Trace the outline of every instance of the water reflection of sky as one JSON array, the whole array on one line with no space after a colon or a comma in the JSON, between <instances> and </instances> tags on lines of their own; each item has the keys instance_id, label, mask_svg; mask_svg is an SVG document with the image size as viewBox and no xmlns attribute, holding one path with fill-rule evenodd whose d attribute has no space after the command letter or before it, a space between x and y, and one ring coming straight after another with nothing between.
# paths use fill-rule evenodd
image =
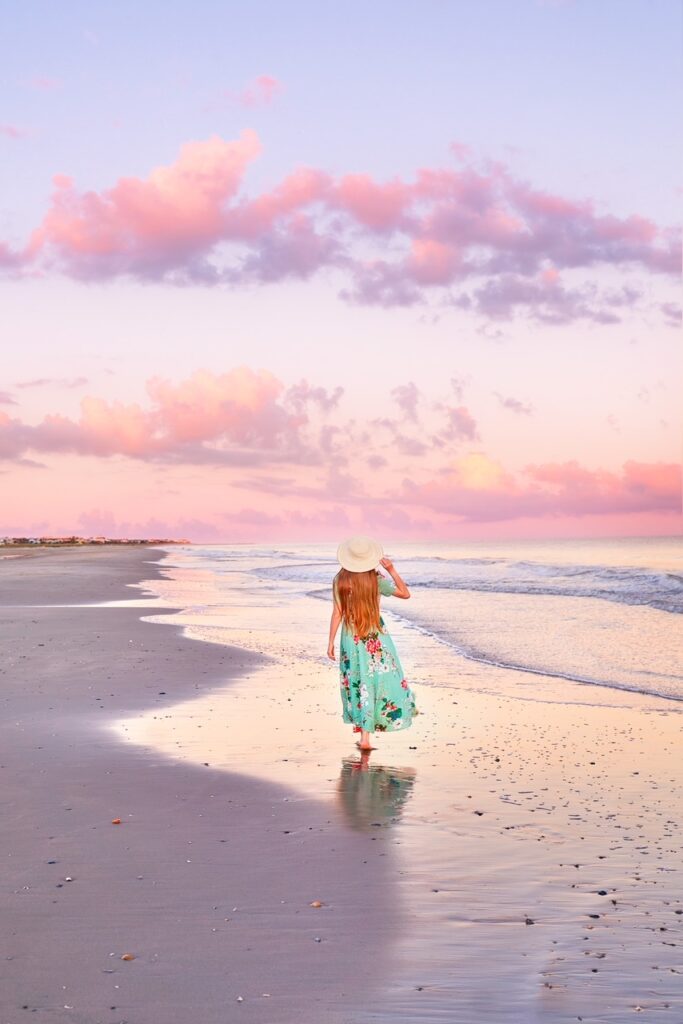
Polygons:
<instances>
[{"instance_id":1,"label":"water reflection of sky","mask_svg":"<svg viewBox=\"0 0 683 1024\"><path fill-rule=\"evenodd\" d=\"M414 786L416 773L414 769L372 765L370 752L362 752L359 756L343 757L337 790L338 804L345 820L352 828L363 831L379 825L398 821Z\"/></svg>"}]
</instances>

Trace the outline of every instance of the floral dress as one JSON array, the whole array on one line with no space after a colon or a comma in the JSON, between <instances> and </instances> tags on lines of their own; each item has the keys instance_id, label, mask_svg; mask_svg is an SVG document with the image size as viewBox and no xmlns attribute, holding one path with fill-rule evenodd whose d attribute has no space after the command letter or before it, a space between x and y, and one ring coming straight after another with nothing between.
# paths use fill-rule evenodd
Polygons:
<instances>
[{"instance_id":1,"label":"floral dress","mask_svg":"<svg viewBox=\"0 0 683 1024\"><path fill-rule=\"evenodd\" d=\"M388 632L375 631L362 638L348 629L342 619L340 641L340 687L344 722L353 724L355 732L391 731L408 729L417 711L413 694L404 675L394 643ZM397 590L394 582L378 575L379 594L390 596ZM333 597L339 607L335 580L333 584ZM384 621L380 614L380 625L385 628Z\"/></svg>"}]
</instances>

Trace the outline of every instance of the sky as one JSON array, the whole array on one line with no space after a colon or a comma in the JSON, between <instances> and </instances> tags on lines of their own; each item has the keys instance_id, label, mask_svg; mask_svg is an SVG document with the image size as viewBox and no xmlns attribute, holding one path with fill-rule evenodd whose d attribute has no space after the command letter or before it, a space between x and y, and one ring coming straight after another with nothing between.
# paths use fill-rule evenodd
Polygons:
<instances>
[{"instance_id":1,"label":"sky","mask_svg":"<svg viewBox=\"0 0 683 1024\"><path fill-rule=\"evenodd\" d=\"M337 541L353 533L405 541L673 535L681 530L680 149L676 129L681 100L681 5L675 0L402 0L338 3L187 0L62 4L0 0L2 52L0 115L0 338L0 535L94 535L187 538L198 542Z\"/></svg>"}]
</instances>

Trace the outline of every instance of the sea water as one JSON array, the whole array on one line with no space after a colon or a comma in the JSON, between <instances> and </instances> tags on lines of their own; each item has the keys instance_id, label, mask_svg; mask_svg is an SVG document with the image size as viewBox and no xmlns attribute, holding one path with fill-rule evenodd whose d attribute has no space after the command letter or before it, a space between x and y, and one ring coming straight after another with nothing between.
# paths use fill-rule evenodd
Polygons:
<instances>
[{"instance_id":1,"label":"sea water","mask_svg":"<svg viewBox=\"0 0 683 1024\"><path fill-rule=\"evenodd\" d=\"M683 539L671 537L565 540L405 543L390 544L386 550L411 590L411 601L384 600L392 625L423 632L464 659L511 670L508 683L517 693L522 685L527 695L549 696L548 679L572 684L561 689L564 699L601 701L609 695L588 694L587 687L628 690L679 701L683 696ZM261 649L268 654L269 639L280 649L293 640L258 630L259 617L270 607L287 602L292 608L293 625L305 630L297 634L300 653L311 652L304 623L298 623L294 607L300 597L331 601L331 581L338 567L332 544L237 545L199 545L171 550L166 563L179 568L188 582L194 570L202 575L207 606L231 604L245 613L251 607ZM495 674L496 686L506 688L506 673ZM450 679L423 679L429 683L448 685ZM457 685L467 685L467 676L460 674ZM183 602L188 594L176 593Z\"/></svg>"}]
</instances>

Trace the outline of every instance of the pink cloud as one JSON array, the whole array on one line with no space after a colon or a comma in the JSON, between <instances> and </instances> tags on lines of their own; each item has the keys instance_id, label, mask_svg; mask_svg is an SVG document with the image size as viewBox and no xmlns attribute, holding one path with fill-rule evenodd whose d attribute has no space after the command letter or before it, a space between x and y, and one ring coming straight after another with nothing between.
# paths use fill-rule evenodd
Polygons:
<instances>
[{"instance_id":1,"label":"pink cloud","mask_svg":"<svg viewBox=\"0 0 683 1024\"><path fill-rule=\"evenodd\" d=\"M89 395L81 400L81 416L77 421L58 414L50 414L34 427L0 412L0 455L6 458L19 457L28 450L102 456L120 455L146 460L248 465L264 460L281 461L288 458L303 463L316 461L319 456L301 437L300 430L307 418L304 407L308 401L320 401L322 393L300 394L292 409L283 400L284 385L267 371L240 367L219 375L199 370L185 381L175 384L161 378L154 378L146 382L150 405L145 407L135 403L109 402Z\"/></svg>"},{"instance_id":2,"label":"pink cloud","mask_svg":"<svg viewBox=\"0 0 683 1024\"><path fill-rule=\"evenodd\" d=\"M277 401L283 390L283 384L268 371L262 370L256 373L244 366L219 376L205 371L197 371L191 378L176 385L156 377L147 383L147 391L158 409L158 413L165 435L174 441L184 443L200 442L225 437L241 445L257 447L276 447L282 434L297 428L297 418L286 411Z\"/></svg>"},{"instance_id":3,"label":"pink cloud","mask_svg":"<svg viewBox=\"0 0 683 1024\"><path fill-rule=\"evenodd\" d=\"M447 423L445 428L441 431L441 435L450 440L457 439L477 440L479 437L476 421L468 409L464 406L446 407L445 412Z\"/></svg>"},{"instance_id":4,"label":"pink cloud","mask_svg":"<svg viewBox=\"0 0 683 1024\"><path fill-rule=\"evenodd\" d=\"M681 466L671 463L642 463L631 460L624 463L620 473L600 469L591 471L574 460L563 463L529 464L517 478L495 460L482 453L472 453L456 461L440 478L419 485L407 479L394 499L408 505L416 505L454 518L463 522L498 522L528 517L543 519L563 516L580 517L595 515L602 516L647 513L661 513L680 516L682 496Z\"/></svg>"},{"instance_id":5,"label":"pink cloud","mask_svg":"<svg viewBox=\"0 0 683 1024\"><path fill-rule=\"evenodd\" d=\"M453 377L445 401L430 401L410 383L396 387L394 395L404 416L345 421L340 388L325 389L303 379L289 387L268 371L239 367L220 374L198 371L180 382L157 377L147 381L145 399L137 403L112 402L90 395L82 400L78 417L49 414L33 425L0 410L0 457L23 472L22 484L7 491L6 520L15 521L22 501L34 508L44 506L57 473L81 487L84 469L76 456L88 457L87 470L99 495L108 495L113 510L98 523L94 513L79 525L71 521L66 532L84 530L100 533L188 535L195 539L317 538L343 530L371 532L379 523L391 535L466 536L470 530L495 531L504 522L513 530L550 534L559 528L606 529L607 523L634 524L645 532L681 521L681 467L669 462L626 460L618 469L590 468L574 461L531 463L514 472L486 451L472 448L479 439L477 422L468 406L451 403L463 383ZM151 493L158 504L160 521L145 518ZM45 467L28 456L37 452L60 456ZM69 506L67 494L54 495L61 510ZM499 397L502 403L515 410L517 401ZM25 477L33 490L29 500L24 485ZM117 505L128 513L113 519ZM195 513L210 507L209 518Z\"/></svg>"},{"instance_id":6,"label":"pink cloud","mask_svg":"<svg viewBox=\"0 0 683 1024\"><path fill-rule=\"evenodd\" d=\"M260 144L254 131L244 130L237 142L225 142L216 136L205 142L184 144L175 164L155 169L147 179L123 178L111 189L101 193L77 193L70 179L59 174L53 179L56 187L50 210L31 236L27 251L34 257L41 255L58 259L62 268L78 278L114 277L123 274L134 274L142 278L159 278L179 270L190 276L204 273L205 256L224 235L224 203L237 192L247 164L260 153Z\"/></svg>"},{"instance_id":7,"label":"pink cloud","mask_svg":"<svg viewBox=\"0 0 683 1024\"><path fill-rule=\"evenodd\" d=\"M391 393L407 419L417 423L417 407L420 395L417 386L413 381L405 385L400 385L393 389Z\"/></svg>"},{"instance_id":8,"label":"pink cloud","mask_svg":"<svg viewBox=\"0 0 683 1024\"><path fill-rule=\"evenodd\" d=\"M282 85L277 79L270 75L263 74L256 77L242 92L238 94L238 100L244 107L253 107L270 104L274 98L282 89Z\"/></svg>"},{"instance_id":9,"label":"pink cloud","mask_svg":"<svg viewBox=\"0 0 683 1024\"><path fill-rule=\"evenodd\" d=\"M451 387L458 401L462 400L465 387L467 383L467 379L462 377L454 378L453 376L450 380Z\"/></svg>"},{"instance_id":10,"label":"pink cloud","mask_svg":"<svg viewBox=\"0 0 683 1024\"><path fill-rule=\"evenodd\" d=\"M398 266L382 259L356 261L351 267L351 287L340 288L339 297L353 305L375 305L387 307L411 307L423 301L423 294L415 282L411 280L404 266Z\"/></svg>"},{"instance_id":11,"label":"pink cloud","mask_svg":"<svg viewBox=\"0 0 683 1024\"><path fill-rule=\"evenodd\" d=\"M444 422L440 428L430 436L430 443L440 448L444 447L448 443L479 440L479 433L476 421L470 410L465 405L452 406L446 402L437 401L432 403L433 408L437 411ZM459 398L462 393L462 388L452 379L451 384Z\"/></svg>"},{"instance_id":12,"label":"pink cloud","mask_svg":"<svg viewBox=\"0 0 683 1024\"><path fill-rule=\"evenodd\" d=\"M301 209L324 200L330 189L332 181L329 175L322 171L304 167L292 172L270 191L252 200L241 199L225 212L226 233L231 239L249 241L253 242L265 234L280 220L284 220Z\"/></svg>"},{"instance_id":13,"label":"pink cloud","mask_svg":"<svg viewBox=\"0 0 683 1024\"><path fill-rule=\"evenodd\" d=\"M223 279L237 285L244 281L275 282L290 278L308 279L325 266L332 266L343 263L343 251L336 238L316 232L314 218L300 211L280 221L265 234L254 251L246 257L234 268L223 272Z\"/></svg>"},{"instance_id":14,"label":"pink cloud","mask_svg":"<svg viewBox=\"0 0 683 1024\"><path fill-rule=\"evenodd\" d=\"M0 135L2 135L13 140L18 140L25 137L27 135L26 131L13 124L7 123L0 123Z\"/></svg>"},{"instance_id":15,"label":"pink cloud","mask_svg":"<svg viewBox=\"0 0 683 1024\"><path fill-rule=\"evenodd\" d=\"M4 270L8 276L20 276L26 267L27 261L25 253L13 250L6 244L0 242L0 270Z\"/></svg>"},{"instance_id":16,"label":"pink cloud","mask_svg":"<svg viewBox=\"0 0 683 1024\"><path fill-rule=\"evenodd\" d=\"M17 382L16 387L23 389L27 389L46 386L59 386L71 389L77 388L88 384L88 379L81 376L68 378L36 378L29 380Z\"/></svg>"},{"instance_id":17,"label":"pink cloud","mask_svg":"<svg viewBox=\"0 0 683 1024\"><path fill-rule=\"evenodd\" d=\"M26 450L31 447L30 442L31 428L26 426L19 420L0 410L0 459L8 459L13 460L21 457Z\"/></svg>"},{"instance_id":18,"label":"pink cloud","mask_svg":"<svg viewBox=\"0 0 683 1024\"><path fill-rule=\"evenodd\" d=\"M340 209L351 215L353 220L375 231L382 232L394 229L401 225L403 213L411 203L411 187L398 180L382 184L376 184L368 174L347 174L330 188L328 201L331 207Z\"/></svg>"},{"instance_id":19,"label":"pink cloud","mask_svg":"<svg viewBox=\"0 0 683 1024\"><path fill-rule=\"evenodd\" d=\"M530 404L525 403L518 399L512 396L504 396L497 392L493 392L502 407L510 410L516 414L521 415L531 415L533 408Z\"/></svg>"},{"instance_id":20,"label":"pink cloud","mask_svg":"<svg viewBox=\"0 0 683 1024\"><path fill-rule=\"evenodd\" d=\"M79 514L73 523L59 532L67 534L72 532L89 536L105 536L121 538L161 538L212 541L220 542L225 540L225 533L219 525L208 520L191 517L164 518L152 517L133 519L126 517L118 517L110 511L96 508Z\"/></svg>"},{"instance_id":21,"label":"pink cloud","mask_svg":"<svg viewBox=\"0 0 683 1024\"><path fill-rule=\"evenodd\" d=\"M337 406L344 391L343 387L338 385L331 392L320 386L310 386L307 380L303 379L297 384L293 385L288 388L285 396L288 403L294 407L301 414L305 414L305 409L309 402L314 402L323 412L328 413Z\"/></svg>"},{"instance_id":22,"label":"pink cloud","mask_svg":"<svg viewBox=\"0 0 683 1024\"><path fill-rule=\"evenodd\" d=\"M680 327L683 320L683 312L680 305L674 302L661 303L659 308L664 317L664 321L667 325L678 328Z\"/></svg>"},{"instance_id":23,"label":"pink cloud","mask_svg":"<svg viewBox=\"0 0 683 1024\"><path fill-rule=\"evenodd\" d=\"M242 89L238 91L227 89L223 90L215 97L205 104L204 109L209 111L229 107L238 106L250 109L268 106L272 104L278 94L282 92L284 87L280 81L272 75L263 74L257 76Z\"/></svg>"},{"instance_id":24,"label":"pink cloud","mask_svg":"<svg viewBox=\"0 0 683 1024\"><path fill-rule=\"evenodd\" d=\"M99 535L122 537L161 537L190 539L195 542L239 543L261 540L265 537L274 540L305 541L330 534L331 531L346 532L352 528L347 512L340 506L312 510L309 514L295 510L280 512L268 512L258 508L247 506L217 513L213 519L185 516L174 516L139 518L120 517L101 509L94 509L78 515L77 530L94 536Z\"/></svg>"},{"instance_id":25,"label":"pink cloud","mask_svg":"<svg viewBox=\"0 0 683 1024\"><path fill-rule=\"evenodd\" d=\"M471 148L465 143L455 141L450 144L450 150L458 161L466 162L471 157L472 153Z\"/></svg>"},{"instance_id":26,"label":"pink cloud","mask_svg":"<svg viewBox=\"0 0 683 1024\"><path fill-rule=\"evenodd\" d=\"M604 470L589 471L572 460L561 464L553 463L526 466L524 472L529 478L551 486L555 498L562 506L563 511L578 514L621 512L662 511L680 512L682 496L682 466L672 463L644 463L632 460L625 461L620 475Z\"/></svg>"},{"instance_id":27,"label":"pink cloud","mask_svg":"<svg viewBox=\"0 0 683 1024\"><path fill-rule=\"evenodd\" d=\"M37 75L29 79L27 83L29 87L41 92L50 92L61 88L62 82L60 79L46 75Z\"/></svg>"},{"instance_id":28,"label":"pink cloud","mask_svg":"<svg viewBox=\"0 0 683 1024\"><path fill-rule=\"evenodd\" d=\"M308 541L330 535L332 531L342 534L353 531L344 510L339 508L309 515L268 514L250 506L217 514L213 518L169 514L161 516L131 516L97 508L55 520L20 525L7 520L0 524L0 534L13 536L50 534L61 535L77 534L91 536L107 536L121 538L155 538L186 539L196 543L240 543L259 542L266 538L272 541Z\"/></svg>"},{"instance_id":29,"label":"pink cloud","mask_svg":"<svg viewBox=\"0 0 683 1024\"><path fill-rule=\"evenodd\" d=\"M492 320L509 320L516 311L526 312L532 319L549 324L564 324L583 319L602 324L620 323L621 317L614 311L620 307L633 307L641 294L629 287L621 292L599 290L594 284L588 283L579 287L569 288L563 287L558 272L543 270L534 278L509 273L491 277L486 283L469 294L464 294L454 300L454 304L466 309L472 309Z\"/></svg>"},{"instance_id":30,"label":"pink cloud","mask_svg":"<svg viewBox=\"0 0 683 1024\"><path fill-rule=\"evenodd\" d=\"M626 461L618 472L588 469L575 462L530 466L514 475L497 460L481 452L471 452L458 458L422 485L406 476L398 490L383 489L381 496L359 491L357 479L339 475L335 485L330 477L318 486L305 487L298 481L256 479L244 482L247 488L278 495L279 504L295 499L308 508L312 502L325 503L343 484L344 504L353 523L394 525L396 536L429 533L434 536L466 535L470 526L493 527L501 523L526 523L527 531L552 535L554 523L580 530L582 521L590 522L592 530L604 523L620 521L623 529L630 520L647 532L655 521L669 529L681 519L681 469L675 464ZM279 523L286 531L291 524L291 518ZM311 537L322 535L312 523ZM273 518L261 525L276 525ZM278 518L280 514L269 511L268 515Z\"/></svg>"},{"instance_id":31,"label":"pink cloud","mask_svg":"<svg viewBox=\"0 0 683 1024\"><path fill-rule=\"evenodd\" d=\"M455 246L432 239L418 239L412 241L411 252L407 262L409 272L416 282L425 285L447 284L453 281L461 267L462 261L461 254Z\"/></svg>"},{"instance_id":32,"label":"pink cloud","mask_svg":"<svg viewBox=\"0 0 683 1024\"><path fill-rule=\"evenodd\" d=\"M387 539L398 538L408 535L429 532L435 524L426 517L415 517L400 509L383 509L374 507L368 510L356 509L351 513L348 508L340 504L328 505L314 506L310 511L290 510L279 513L265 513L261 510L247 507L222 515L221 520L225 525L223 535L228 541L258 541L266 537L274 540L281 539L304 542L314 540L326 540L333 536L341 536L355 532L377 533L378 528Z\"/></svg>"},{"instance_id":33,"label":"pink cloud","mask_svg":"<svg viewBox=\"0 0 683 1024\"><path fill-rule=\"evenodd\" d=\"M417 426L417 418L406 421L402 418L394 419L386 416L373 418L370 423L375 444L379 443L382 435L389 436L388 450L394 453L398 452L408 456L421 456L426 454L430 449L424 437L407 434L404 429L405 426ZM354 447L368 450L370 446L370 433L365 433L354 439L352 443Z\"/></svg>"},{"instance_id":34,"label":"pink cloud","mask_svg":"<svg viewBox=\"0 0 683 1024\"><path fill-rule=\"evenodd\" d=\"M241 191L248 166L262 151L256 132L247 129L233 142L217 137L185 144L173 163L152 170L147 178L123 178L103 192L79 191L67 175L54 175L55 192L49 209L22 252L0 247L0 263L11 270L58 270L80 279L105 279L126 276L178 284L233 285L310 278L324 268L333 268L345 278L338 295L350 303L408 307L426 301L433 293L448 303L493 320L528 314L548 324L586 320L601 324L618 322L624 310L632 310L642 299L640 291L628 286L600 291L592 281L565 283L563 273L607 266L627 272L637 267L650 273L678 275L680 267L679 232L636 214L622 218L597 212L591 199L575 199L549 193L516 178L504 164L493 163L482 171L467 163L459 169L419 167L413 181L376 181L367 173L347 173L336 179L323 170L307 167L296 168L271 189L251 198ZM260 90L270 96L274 80L262 75ZM667 318L673 303L660 303ZM470 158L459 148L457 159Z\"/></svg>"},{"instance_id":35,"label":"pink cloud","mask_svg":"<svg viewBox=\"0 0 683 1024\"><path fill-rule=\"evenodd\" d=\"M396 387L392 393L403 415L346 421L340 403L343 388L326 389L303 380L288 386L268 371L241 366L220 374L201 370L178 382L155 376L146 382L146 400L134 404L88 395L82 399L78 418L51 412L34 425L0 410L0 459L30 469L34 452L106 459L117 456L138 464L154 464L157 474L172 473L176 467L198 467L193 473L203 488L209 486L201 466L225 468L225 484L259 508L285 536L304 529L313 508L329 509L332 498L342 494L350 525L370 522L380 509L402 509L411 520L451 524L492 524L530 519L540 524L566 517L580 522L591 516L666 517L681 513L681 467L671 463L628 460L617 470L585 467L577 461L530 463L514 473L485 451L471 448L480 440L477 421L467 405L451 404L453 391L460 398L464 382L451 378L449 400L428 401L412 382ZM519 400L497 395L502 405L517 412L528 411Z\"/></svg>"},{"instance_id":36,"label":"pink cloud","mask_svg":"<svg viewBox=\"0 0 683 1024\"><path fill-rule=\"evenodd\" d=\"M402 454L412 456L422 456L428 454L430 450L429 445L424 440L404 434L397 430L395 435L394 442L396 450Z\"/></svg>"}]
</instances>

